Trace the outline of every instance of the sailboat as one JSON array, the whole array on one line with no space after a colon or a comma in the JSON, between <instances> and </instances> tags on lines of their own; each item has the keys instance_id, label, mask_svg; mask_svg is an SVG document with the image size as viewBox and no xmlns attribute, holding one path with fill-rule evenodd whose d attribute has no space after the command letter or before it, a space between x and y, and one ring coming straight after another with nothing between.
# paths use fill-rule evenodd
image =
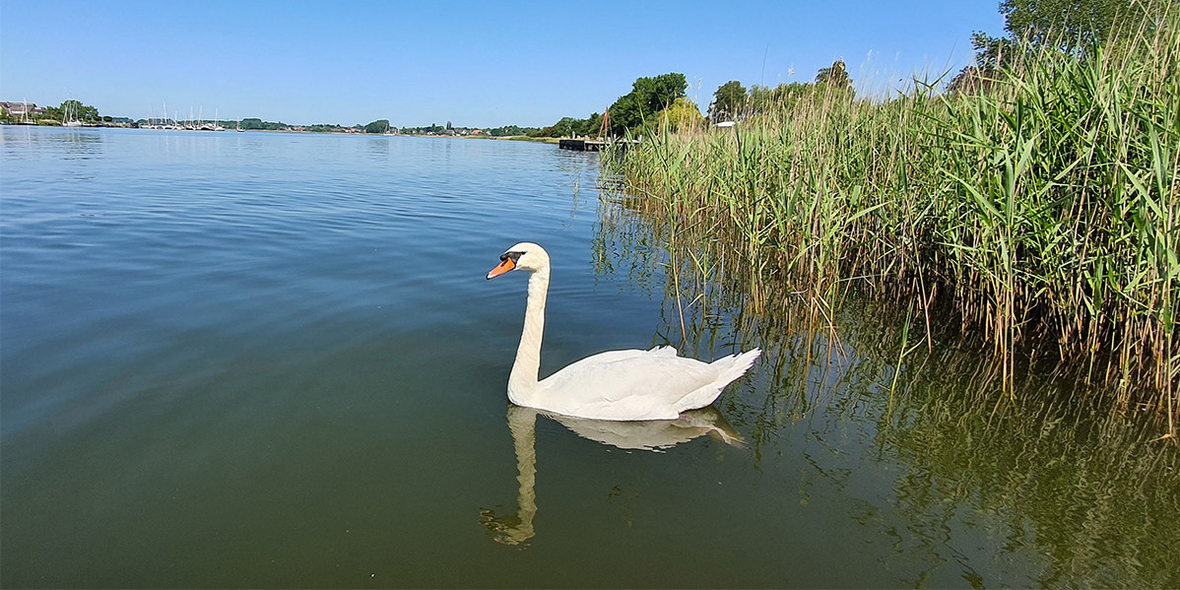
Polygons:
<instances>
[{"instance_id":1,"label":"sailboat","mask_svg":"<svg viewBox=\"0 0 1180 590\"><path fill-rule=\"evenodd\" d=\"M83 127L83 122L77 119L78 113L75 105L75 101L69 100L64 103L64 110L62 114L62 125L66 127Z\"/></svg>"},{"instance_id":2,"label":"sailboat","mask_svg":"<svg viewBox=\"0 0 1180 590\"><path fill-rule=\"evenodd\" d=\"M25 125L37 125L37 122L35 120L29 119L29 108L28 103L26 98L23 103L23 110L21 119L18 124Z\"/></svg>"}]
</instances>

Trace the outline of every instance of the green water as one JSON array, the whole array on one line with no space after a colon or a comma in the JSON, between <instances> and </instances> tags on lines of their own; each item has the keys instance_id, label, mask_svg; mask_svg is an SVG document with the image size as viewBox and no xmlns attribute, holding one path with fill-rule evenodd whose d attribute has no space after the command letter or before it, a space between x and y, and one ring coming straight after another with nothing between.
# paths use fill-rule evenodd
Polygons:
<instances>
[{"instance_id":1,"label":"green water","mask_svg":"<svg viewBox=\"0 0 1180 590\"><path fill-rule=\"evenodd\" d=\"M1 127L0 137L0 582L6 587L757 587L1180 586L1178 454L1175 445L1148 442L1162 431L1148 416L1109 421L1104 410L1069 399L1071 383L1030 378L1013 403L1001 403L979 350L951 343L898 360L899 322L865 304L840 311L831 330L808 331L791 314L756 310L738 291L718 288L687 306L684 334L675 292L667 287L667 256L640 219L613 205L611 192L598 190L598 155L563 152L550 145L447 139ZM759 345L766 353L713 407L677 422L619 425L572 420L508 406L504 390L524 314L524 278L483 279L505 247L525 239L545 244L555 262L541 373L602 350L669 343L706 360Z\"/></svg>"}]
</instances>

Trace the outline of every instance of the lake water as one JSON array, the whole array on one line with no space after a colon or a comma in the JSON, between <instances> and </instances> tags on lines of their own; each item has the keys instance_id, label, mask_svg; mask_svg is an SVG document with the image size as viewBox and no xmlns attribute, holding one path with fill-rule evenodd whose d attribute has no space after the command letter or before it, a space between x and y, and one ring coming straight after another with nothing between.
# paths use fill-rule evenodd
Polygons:
<instances>
[{"instance_id":1,"label":"lake water","mask_svg":"<svg viewBox=\"0 0 1180 590\"><path fill-rule=\"evenodd\" d=\"M296 134L47 129L0 127L0 532L0 578L7 587L813 587L1180 586L1180 458L1151 418L1098 419L1087 403L1048 403L1071 385L1047 379L1031 382L1014 402L999 403L977 351L947 345L898 360L902 340L896 323L868 304L840 311L833 329L809 333L787 318L752 310L737 292L715 293L693 303L665 286L667 255L638 218L600 189L598 156L519 142ZM670 343L706 359L761 345L765 356L711 408L677 423L604 424L544 416L509 406L504 392L524 314L524 273L484 280L506 247L525 239L545 244L555 262L541 374L601 350Z\"/></svg>"}]
</instances>

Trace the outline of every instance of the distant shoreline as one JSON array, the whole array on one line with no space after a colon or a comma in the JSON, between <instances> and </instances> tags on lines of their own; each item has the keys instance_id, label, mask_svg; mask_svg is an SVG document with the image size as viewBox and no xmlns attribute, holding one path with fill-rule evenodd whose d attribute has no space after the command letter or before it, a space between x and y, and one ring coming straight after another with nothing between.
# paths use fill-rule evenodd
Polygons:
<instances>
[{"instance_id":1,"label":"distant shoreline","mask_svg":"<svg viewBox=\"0 0 1180 590\"><path fill-rule=\"evenodd\" d=\"M376 137L398 137L440 139L456 139L521 141L551 144L555 145L559 144L560 138L545 137L530 137L525 135L509 136L471 135L406 134L401 133L388 135L340 131L315 131L288 129L245 129L240 131L235 128L229 127L219 130L161 129L155 129L119 124L99 124L95 125L84 125L80 128L95 128L132 129L150 131L198 131L204 133L234 133L239 132L320 135L350 135ZM29 124L5 122L0 122L0 125L18 127L37 127L68 128L60 124Z\"/></svg>"}]
</instances>

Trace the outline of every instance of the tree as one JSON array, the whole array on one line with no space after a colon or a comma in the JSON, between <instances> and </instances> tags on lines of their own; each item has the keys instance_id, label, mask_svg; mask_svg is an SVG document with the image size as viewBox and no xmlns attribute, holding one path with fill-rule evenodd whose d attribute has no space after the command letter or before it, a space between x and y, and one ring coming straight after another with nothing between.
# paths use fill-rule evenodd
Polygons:
<instances>
[{"instance_id":1,"label":"tree","mask_svg":"<svg viewBox=\"0 0 1180 590\"><path fill-rule=\"evenodd\" d=\"M812 83L807 83L793 82L788 84L784 82L773 88L755 85L749 89L749 114L756 114L777 111L789 111L802 99L811 97L818 85Z\"/></svg>"},{"instance_id":2,"label":"tree","mask_svg":"<svg viewBox=\"0 0 1180 590\"><path fill-rule=\"evenodd\" d=\"M972 37L972 43L975 53L974 64L964 68L948 83L947 90L953 94L971 94L986 90L995 85L996 75L1001 66L1001 62L1008 60L1018 53L1019 45L1006 38L993 37L977 30Z\"/></svg>"},{"instance_id":3,"label":"tree","mask_svg":"<svg viewBox=\"0 0 1180 590\"><path fill-rule=\"evenodd\" d=\"M998 71L1020 61L1013 58L1029 50L1052 50L1084 56L1090 48L1106 42L1113 35L1132 30L1142 25L1152 26L1150 15L1163 12L1163 3L1157 0L1001 0L999 10L1005 19L1005 30L1009 33L1009 37L994 37L979 31L973 32L972 43L975 53L975 63L961 70L948 84L947 89L953 93L968 93L984 90L993 85Z\"/></svg>"},{"instance_id":4,"label":"tree","mask_svg":"<svg viewBox=\"0 0 1180 590\"><path fill-rule=\"evenodd\" d=\"M661 111L659 118L661 126L665 126L670 131L676 131L688 129L701 124L705 121L696 104L686 97L679 97L668 108Z\"/></svg>"},{"instance_id":5,"label":"tree","mask_svg":"<svg viewBox=\"0 0 1180 590\"><path fill-rule=\"evenodd\" d=\"M62 103L59 107L48 107L45 112L48 117L65 123L67 119L81 121L85 123L95 123L100 121L100 117L98 111L95 107L87 105L83 105L79 100L69 99Z\"/></svg>"},{"instance_id":6,"label":"tree","mask_svg":"<svg viewBox=\"0 0 1180 590\"><path fill-rule=\"evenodd\" d=\"M993 37L982 32L977 31L972 34L972 44L975 55L975 65L984 71L991 71L999 69L1002 62L1015 56L1020 48L1019 44L1007 38L999 37Z\"/></svg>"},{"instance_id":7,"label":"tree","mask_svg":"<svg viewBox=\"0 0 1180 590\"><path fill-rule=\"evenodd\" d=\"M524 135L533 129L520 127L515 125L508 125L487 130L488 134L493 137L516 136Z\"/></svg>"},{"instance_id":8,"label":"tree","mask_svg":"<svg viewBox=\"0 0 1180 590\"><path fill-rule=\"evenodd\" d=\"M830 67L822 68L818 70L815 80L816 84L822 84L828 90L851 90L852 86L852 81L846 70L845 63L842 58L835 61Z\"/></svg>"},{"instance_id":9,"label":"tree","mask_svg":"<svg viewBox=\"0 0 1180 590\"><path fill-rule=\"evenodd\" d=\"M671 105L676 99L686 95L687 81L682 73L669 73L653 77L640 77L633 84L632 91L616 100L609 109L609 130L612 135L621 135L629 130L636 130L647 123L655 114Z\"/></svg>"},{"instance_id":10,"label":"tree","mask_svg":"<svg viewBox=\"0 0 1180 590\"><path fill-rule=\"evenodd\" d=\"M1132 0L1001 0L999 8L1005 19L1005 28L1015 40L1023 40L1036 47L1051 47L1068 52L1100 43L1118 27L1137 26L1142 19L1131 18L1133 4L1141 9L1152 2L1136 2Z\"/></svg>"},{"instance_id":11,"label":"tree","mask_svg":"<svg viewBox=\"0 0 1180 590\"><path fill-rule=\"evenodd\" d=\"M715 91L712 103L709 108L710 119L714 122L732 120L738 117L746 108L748 99L746 90L739 81L732 80L723 84Z\"/></svg>"},{"instance_id":12,"label":"tree","mask_svg":"<svg viewBox=\"0 0 1180 590\"><path fill-rule=\"evenodd\" d=\"M578 119L571 117L564 117L553 125L537 130L531 131L526 135L533 137L592 136L600 133L602 122L602 115L593 112L588 119Z\"/></svg>"},{"instance_id":13,"label":"tree","mask_svg":"<svg viewBox=\"0 0 1180 590\"><path fill-rule=\"evenodd\" d=\"M572 137L575 133L575 124L580 121L572 117L563 117L555 126L563 136Z\"/></svg>"},{"instance_id":14,"label":"tree","mask_svg":"<svg viewBox=\"0 0 1180 590\"><path fill-rule=\"evenodd\" d=\"M608 108L609 120L608 134L615 136L624 134L630 127L641 125L642 119L641 110L632 92L620 97Z\"/></svg>"},{"instance_id":15,"label":"tree","mask_svg":"<svg viewBox=\"0 0 1180 590\"><path fill-rule=\"evenodd\" d=\"M595 137L600 137L602 134L603 120L603 115L596 112L590 115L590 116L586 121L585 131L581 134L588 136Z\"/></svg>"},{"instance_id":16,"label":"tree","mask_svg":"<svg viewBox=\"0 0 1180 590\"><path fill-rule=\"evenodd\" d=\"M364 126L365 133L376 134L381 134L386 132L390 127L389 121L383 119L374 121Z\"/></svg>"},{"instance_id":17,"label":"tree","mask_svg":"<svg viewBox=\"0 0 1180 590\"><path fill-rule=\"evenodd\" d=\"M680 73L669 73L649 78L639 77L633 85L633 90L646 110L653 113L668 107L678 98L685 96L687 82L684 75Z\"/></svg>"}]
</instances>

